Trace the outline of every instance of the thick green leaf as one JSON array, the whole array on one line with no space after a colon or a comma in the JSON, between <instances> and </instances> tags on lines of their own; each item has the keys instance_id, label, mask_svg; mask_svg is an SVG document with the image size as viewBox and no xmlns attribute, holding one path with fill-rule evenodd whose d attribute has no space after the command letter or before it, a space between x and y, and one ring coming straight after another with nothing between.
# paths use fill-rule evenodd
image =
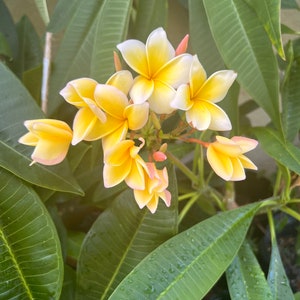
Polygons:
<instances>
[{"instance_id":1,"label":"thick green leaf","mask_svg":"<svg viewBox=\"0 0 300 300\"><path fill-rule=\"evenodd\" d=\"M67 162L64 162L57 166L53 166L49 167L36 164L30 167L29 165L31 161L30 156L34 148L19 144L18 140L22 135L26 133L26 129L23 124L25 119L32 119L43 118L43 114L29 93L19 81L4 65L0 64L0 153L0 166L6 169L25 180L36 185L56 190L75 193L82 194L82 190L73 177Z\"/></svg>"},{"instance_id":2,"label":"thick green leaf","mask_svg":"<svg viewBox=\"0 0 300 300\"><path fill-rule=\"evenodd\" d=\"M48 109L50 116L63 102L59 92L66 84L69 81L79 77L90 77L101 82L105 82L114 71L113 51L116 49L116 45L124 39L126 35L131 10L132 0L106 0L102 1L92 0L87 2L83 1L77 6L72 18L67 28L61 45L58 51L54 64L50 84L50 100Z\"/></svg>"},{"instance_id":3,"label":"thick green leaf","mask_svg":"<svg viewBox=\"0 0 300 300\"><path fill-rule=\"evenodd\" d=\"M268 300L273 300L272 295L264 274L249 244L245 241L242 246L234 260L226 272L226 276L228 284L229 291L232 300L248 299L251 300L261 299Z\"/></svg>"},{"instance_id":4,"label":"thick green leaf","mask_svg":"<svg viewBox=\"0 0 300 300\"><path fill-rule=\"evenodd\" d=\"M272 249L270 262L269 267L268 275L267 279L273 296L273 299L279 300L283 299L288 300L293 300L294 296L289 283L289 279L288 279L284 269L277 244L276 240L272 242Z\"/></svg>"},{"instance_id":5,"label":"thick green leaf","mask_svg":"<svg viewBox=\"0 0 300 300\"><path fill-rule=\"evenodd\" d=\"M46 26L49 22L49 15L48 11L47 4L46 0L36 0L34 1L36 5L36 7L37 7L41 17L44 22L44 23Z\"/></svg>"},{"instance_id":6,"label":"thick green leaf","mask_svg":"<svg viewBox=\"0 0 300 300\"><path fill-rule=\"evenodd\" d=\"M256 203L242 207L238 209L216 215L198 224L170 239L145 258L120 284L109 299L177 299L202 299L211 288L226 269L233 259L244 239L254 214L260 204Z\"/></svg>"},{"instance_id":7,"label":"thick green leaf","mask_svg":"<svg viewBox=\"0 0 300 300\"><path fill-rule=\"evenodd\" d=\"M84 241L81 251L78 263L78 276L77 299L107 299L121 281L142 259L159 245L172 236L177 232L177 193L176 182L173 174L169 174L170 178L170 184L169 189L172 194L172 205L168 208L161 200L155 214L151 214L146 208L140 210L134 200L132 190L128 189L118 196L110 207L101 214L88 233Z\"/></svg>"},{"instance_id":8,"label":"thick green leaf","mask_svg":"<svg viewBox=\"0 0 300 300\"><path fill-rule=\"evenodd\" d=\"M247 92L266 112L270 117L276 126L280 127L278 70L277 61L274 54L271 43L262 25L254 12L244 1L236 0L225 0L220 3L217 1L204 0L204 4L207 14L211 30L221 55L229 68L235 70L238 74L237 80Z\"/></svg>"},{"instance_id":9,"label":"thick green leaf","mask_svg":"<svg viewBox=\"0 0 300 300\"><path fill-rule=\"evenodd\" d=\"M300 175L300 149L295 146L291 143L287 141L284 141L280 134L276 131L266 127L262 128L263 127L259 127L251 129L257 137L263 150L275 160Z\"/></svg>"},{"instance_id":10,"label":"thick green leaf","mask_svg":"<svg viewBox=\"0 0 300 300\"><path fill-rule=\"evenodd\" d=\"M282 121L285 134L288 140L293 142L300 128L300 100L300 62L298 62L293 58L300 55L300 50L299 53L294 53L294 49L297 50L297 47L293 47L293 44L297 43L300 44L300 38L295 42L290 44L291 57L289 58L288 65L286 69L285 79L283 84L282 91Z\"/></svg>"},{"instance_id":11,"label":"thick green leaf","mask_svg":"<svg viewBox=\"0 0 300 300\"><path fill-rule=\"evenodd\" d=\"M159 27L165 27L167 22L168 6L168 1L164 0L154 0L150 1L146 0L141 0L137 2L136 14L136 18L130 31L132 36L137 39L145 42L150 32Z\"/></svg>"},{"instance_id":12,"label":"thick green leaf","mask_svg":"<svg viewBox=\"0 0 300 300\"><path fill-rule=\"evenodd\" d=\"M197 54L200 61L203 66L209 75L221 69L224 69L224 63L217 48L214 40L212 36L203 4L202 0L198 1L190 0L188 1L189 9L189 20L190 36L191 44L193 51Z\"/></svg>"},{"instance_id":13,"label":"thick green leaf","mask_svg":"<svg viewBox=\"0 0 300 300\"><path fill-rule=\"evenodd\" d=\"M283 60L285 59L285 55L283 47L282 39L281 35L280 14L280 10L281 0L245 0L255 11L258 17L262 23L272 43Z\"/></svg>"},{"instance_id":14,"label":"thick green leaf","mask_svg":"<svg viewBox=\"0 0 300 300\"><path fill-rule=\"evenodd\" d=\"M1 190L0 188L0 299L58 299L62 287L63 275L63 265L59 239L57 235L55 227L46 209L34 191L13 175L1 168L0 173Z\"/></svg>"},{"instance_id":15,"label":"thick green leaf","mask_svg":"<svg viewBox=\"0 0 300 300\"><path fill-rule=\"evenodd\" d=\"M296 0L281 0L281 8L286 9L299 9L299 7Z\"/></svg>"}]
</instances>

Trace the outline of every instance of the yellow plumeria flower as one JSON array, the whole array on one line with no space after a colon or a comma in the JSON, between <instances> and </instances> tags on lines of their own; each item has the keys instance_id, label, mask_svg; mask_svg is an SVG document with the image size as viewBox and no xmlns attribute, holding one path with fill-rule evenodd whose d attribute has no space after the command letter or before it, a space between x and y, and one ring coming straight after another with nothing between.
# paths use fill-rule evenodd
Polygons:
<instances>
[{"instance_id":1,"label":"yellow plumeria flower","mask_svg":"<svg viewBox=\"0 0 300 300\"><path fill-rule=\"evenodd\" d=\"M150 105L150 109L159 114L166 114L171 113L174 109L169 105L175 95L175 88L184 83L188 82L188 76L192 58L191 54L182 54L175 57L175 50L168 40L165 32L162 28L158 28L150 34L145 44L137 40L128 40L118 45L117 46L126 62L133 70L139 74L134 80L133 85L130 91L130 96L134 103L140 104L148 100Z\"/></svg>"},{"instance_id":2,"label":"yellow plumeria flower","mask_svg":"<svg viewBox=\"0 0 300 300\"><path fill-rule=\"evenodd\" d=\"M167 190L168 184L168 176L167 169L163 167L163 170L158 170L154 164L155 163L147 163L147 165L149 172L145 173L145 189L141 190L136 188L134 191L134 196L136 201L138 205L141 209L146 206L152 212L150 213L154 213L157 209L159 198L161 198L165 203L168 208L171 203L171 193Z\"/></svg>"},{"instance_id":3,"label":"yellow plumeria flower","mask_svg":"<svg viewBox=\"0 0 300 300\"><path fill-rule=\"evenodd\" d=\"M103 148L106 149L112 147L121 140L125 139L128 129L133 130L139 130L145 125L148 119L149 111L149 103L136 104L132 104L128 99L125 93L111 85L105 84L98 84L95 90L95 100L99 108L106 113L107 121L100 126L99 127L99 133L103 140Z\"/></svg>"},{"instance_id":4,"label":"yellow plumeria flower","mask_svg":"<svg viewBox=\"0 0 300 300\"><path fill-rule=\"evenodd\" d=\"M145 189L145 174L144 170L148 170L146 164L139 154L140 149L144 146L144 140L140 139L141 143L139 146L135 146L134 140L125 140L121 141L115 145L110 150L104 153L104 165L103 172L104 186L108 188L116 185L125 180L126 184L133 189Z\"/></svg>"},{"instance_id":5,"label":"yellow plumeria flower","mask_svg":"<svg viewBox=\"0 0 300 300\"><path fill-rule=\"evenodd\" d=\"M31 156L33 163L37 162L44 165L52 165L59 164L66 157L72 138L72 131L69 126L65 122L57 120L49 119L37 119L33 120L28 120L24 122L25 127L30 131L24 135L19 139L19 143L24 144L30 146L34 146L35 148Z\"/></svg>"},{"instance_id":6,"label":"yellow plumeria flower","mask_svg":"<svg viewBox=\"0 0 300 300\"><path fill-rule=\"evenodd\" d=\"M220 107L215 104L222 100L226 95L230 87L234 81L237 75L234 71L228 70L219 71L213 74L207 79L206 73L199 61L197 56L194 56L192 65L190 71L189 80L190 80L189 84L184 84L179 87L177 91L174 99L171 103L172 107L186 111L186 119L189 124L199 130L204 130L208 129L222 131L231 130L231 123L227 115Z\"/></svg>"},{"instance_id":7,"label":"yellow plumeria flower","mask_svg":"<svg viewBox=\"0 0 300 300\"><path fill-rule=\"evenodd\" d=\"M257 146L258 142L255 140L249 138L236 136L230 139L220 136L216 136L216 142L210 143L207 149L207 158L209 163L216 174L222 178L227 181L238 181L246 179L244 168L255 170L258 170L254 163L243 154L253 149Z\"/></svg>"}]
</instances>

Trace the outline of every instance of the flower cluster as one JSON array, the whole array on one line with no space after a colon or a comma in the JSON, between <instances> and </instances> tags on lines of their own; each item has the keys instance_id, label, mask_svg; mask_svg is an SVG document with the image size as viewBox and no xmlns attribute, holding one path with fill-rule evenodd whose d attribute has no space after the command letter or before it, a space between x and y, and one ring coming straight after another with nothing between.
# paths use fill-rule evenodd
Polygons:
<instances>
[{"instance_id":1,"label":"flower cluster","mask_svg":"<svg viewBox=\"0 0 300 300\"><path fill-rule=\"evenodd\" d=\"M140 208L146 207L153 213L157 210L159 197L170 207L171 195L168 189L168 175L166 167L159 169L156 163L167 160L165 139L167 135L162 133L161 122L178 110L184 111L186 121L181 129L176 128L177 136L173 133L171 138L179 138L188 128L201 131L209 129L219 131L227 131L231 129L231 123L225 112L216 104L225 97L237 75L234 71L228 70L219 71L208 77L197 56L186 53L188 39L186 36L175 51L168 40L165 31L159 27L150 34L145 44L137 40L128 40L116 46L126 63L136 73L135 78L130 71L120 69L103 84L89 78L80 78L69 82L60 92L65 101L79 109L74 118L72 130L64 121L44 119L26 121L25 126L30 131L19 139L20 143L35 147L32 157L33 162L49 165L59 164L65 157L70 144L75 145L82 141L102 140L104 159L103 178L105 187L112 187L124 181L133 191L136 202ZM257 142L248 138L238 137L228 138L217 136L215 142L198 142L207 148L207 158L215 173L225 180L241 180L245 178L244 168L256 169L255 165L243 154L255 148ZM148 162L141 154L145 147L149 154ZM115 64L120 66L121 62L116 59Z\"/></svg>"}]
</instances>

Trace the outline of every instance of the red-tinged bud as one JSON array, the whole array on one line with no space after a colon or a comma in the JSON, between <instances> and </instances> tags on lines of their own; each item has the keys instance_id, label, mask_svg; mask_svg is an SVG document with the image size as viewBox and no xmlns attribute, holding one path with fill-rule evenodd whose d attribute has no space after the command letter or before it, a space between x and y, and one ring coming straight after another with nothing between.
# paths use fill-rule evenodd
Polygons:
<instances>
[{"instance_id":1,"label":"red-tinged bud","mask_svg":"<svg viewBox=\"0 0 300 300\"><path fill-rule=\"evenodd\" d=\"M166 154L160 151L156 151L158 152L154 152L153 155L153 159L157 162L161 162L166 160L167 158L167 156L165 155Z\"/></svg>"},{"instance_id":2,"label":"red-tinged bud","mask_svg":"<svg viewBox=\"0 0 300 300\"><path fill-rule=\"evenodd\" d=\"M189 37L188 33L182 40L179 44L175 52L176 57L177 56L186 52L188 45Z\"/></svg>"},{"instance_id":3,"label":"red-tinged bud","mask_svg":"<svg viewBox=\"0 0 300 300\"><path fill-rule=\"evenodd\" d=\"M114 51L113 53L114 59L114 63L116 72L117 72L122 70L122 65L119 57L117 53Z\"/></svg>"}]
</instances>

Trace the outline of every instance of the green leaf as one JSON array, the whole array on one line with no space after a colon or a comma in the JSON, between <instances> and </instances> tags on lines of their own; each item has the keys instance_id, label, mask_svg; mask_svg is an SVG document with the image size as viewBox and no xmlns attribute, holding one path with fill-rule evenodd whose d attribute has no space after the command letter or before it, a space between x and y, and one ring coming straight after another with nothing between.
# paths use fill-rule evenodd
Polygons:
<instances>
[{"instance_id":1,"label":"green leaf","mask_svg":"<svg viewBox=\"0 0 300 300\"><path fill-rule=\"evenodd\" d=\"M204 4L212 33L222 57L229 68L235 70L238 74L237 80L240 84L247 92L266 112L270 117L276 126L280 127L279 98L278 68L276 59L269 39L262 25L254 12L244 1L236 0L225 0L220 3L217 1L204 0Z\"/></svg>"},{"instance_id":2,"label":"green leaf","mask_svg":"<svg viewBox=\"0 0 300 300\"><path fill-rule=\"evenodd\" d=\"M226 269L233 259L244 239L252 218L260 204L256 203L216 215L198 224L170 239L147 256L120 284L109 299L191 299L202 299L211 288Z\"/></svg>"},{"instance_id":3,"label":"green leaf","mask_svg":"<svg viewBox=\"0 0 300 300\"><path fill-rule=\"evenodd\" d=\"M126 35L132 3L132 0L106 0L102 1L92 0L87 2L80 2L66 30L62 43L59 48L54 64L50 84L50 100L48 110L50 115L54 113L63 102L59 92L69 81L79 77L90 77L100 82L104 82L111 76L114 71L113 51L116 49L116 45L123 40Z\"/></svg>"},{"instance_id":4,"label":"green leaf","mask_svg":"<svg viewBox=\"0 0 300 300\"><path fill-rule=\"evenodd\" d=\"M283 47L282 39L281 35L280 14L280 10L281 0L245 0L255 11L258 17L262 23L272 43L276 49L281 58L285 61L285 55Z\"/></svg>"},{"instance_id":5,"label":"green leaf","mask_svg":"<svg viewBox=\"0 0 300 300\"><path fill-rule=\"evenodd\" d=\"M121 281L144 257L158 246L177 232L177 191L175 178L173 173L169 173L170 183L169 189L172 195L172 204L169 208L160 200L158 208L155 214L151 214L147 208L140 210L134 199L132 190L127 189L115 199L111 206L101 214L95 222L85 238L81 251L78 263L78 274L77 299L107 299Z\"/></svg>"},{"instance_id":6,"label":"green leaf","mask_svg":"<svg viewBox=\"0 0 300 300\"><path fill-rule=\"evenodd\" d=\"M280 134L276 131L266 127L262 128L263 127L252 128L252 132L257 136L261 146L263 150L275 160L300 175L300 149L295 146L291 143L287 141L284 141Z\"/></svg>"},{"instance_id":7,"label":"green leaf","mask_svg":"<svg viewBox=\"0 0 300 300\"><path fill-rule=\"evenodd\" d=\"M293 300L294 296L289 283L289 279L288 279L284 269L277 244L276 240L272 242L272 249L270 262L269 267L268 275L267 279L273 296L273 299L279 300L283 299L288 300Z\"/></svg>"},{"instance_id":8,"label":"green leaf","mask_svg":"<svg viewBox=\"0 0 300 300\"><path fill-rule=\"evenodd\" d=\"M0 191L0 299L58 299L62 287L63 275L63 265L59 239L57 235L55 227L46 209L34 191L20 180L11 174L2 169L0 171L0 180L2 187Z\"/></svg>"},{"instance_id":9,"label":"green leaf","mask_svg":"<svg viewBox=\"0 0 300 300\"><path fill-rule=\"evenodd\" d=\"M44 23L46 26L49 22L49 15L48 11L47 4L46 0L36 0L34 1L39 12L41 17L44 22Z\"/></svg>"},{"instance_id":10,"label":"green leaf","mask_svg":"<svg viewBox=\"0 0 300 300\"><path fill-rule=\"evenodd\" d=\"M22 123L27 119L34 119L43 118L43 114L32 98L24 87L19 81L4 65L0 64L0 129L0 166L8 170L17 176L33 184L51 189L79 194L82 194L82 190L73 177L68 165L66 161L59 165L55 166L46 166L35 164L30 167L29 165L31 162L30 156L34 147L25 146L18 143L19 138L26 133L26 129Z\"/></svg>"},{"instance_id":11,"label":"green leaf","mask_svg":"<svg viewBox=\"0 0 300 300\"><path fill-rule=\"evenodd\" d=\"M299 9L299 7L296 1L297 0L281 0L281 8L286 9Z\"/></svg>"},{"instance_id":12,"label":"green leaf","mask_svg":"<svg viewBox=\"0 0 300 300\"><path fill-rule=\"evenodd\" d=\"M208 74L211 74L221 69L224 69L224 63L217 48L214 40L212 36L203 4L202 0L198 1L190 0L188 1L189 9L189 24L191 45L193 49L197 54L200 61L203 66Z\"/></svg>"},{"instance_id":13,"label":"green leaf","mask_svg":"<svg viewBox=\"0 0 300 300\"><path fill-rule=\"evenodd\" d=\"M244 242L242 246L234 260L226 272L226 277L230 294L232 300L248 299L251 300L261 299L268 300L273 300L272 295L264 274L248 242Z\"/></svg>"},{"instance_id":14,"label":"green leaf","mask_svg":"<svg viewBox=\"0 0 300 300\"><path fill-rule=\"evenodd\" d=\"M136 14L135 21L132 26L131 33L132 36L137 39L145 42L149 34L155 29L159 27L165 27L167 22L168 8L168 1L164 0L154 0L150 1L146 0L141 0L137 2Z\"/></svg>"}]
</instances>

